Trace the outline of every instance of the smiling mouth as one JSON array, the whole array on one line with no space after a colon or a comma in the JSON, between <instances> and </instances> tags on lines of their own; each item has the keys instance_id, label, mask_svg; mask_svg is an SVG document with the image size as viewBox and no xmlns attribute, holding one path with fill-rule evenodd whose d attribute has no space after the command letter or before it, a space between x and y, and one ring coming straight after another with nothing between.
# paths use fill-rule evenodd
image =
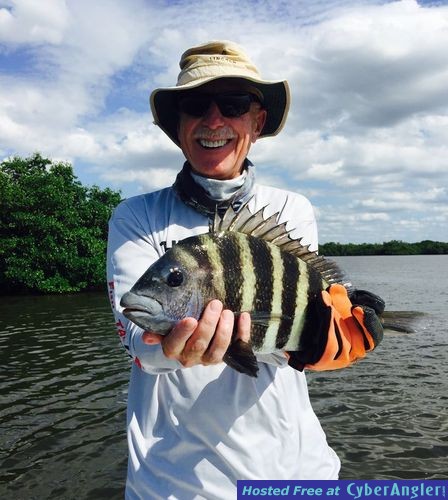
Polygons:
<instances>
[{"instance_id":1,"label":"smiling mouth","mask_svg":"<svg viewBox=\"0 0 448 500\"><path fill-rule=\"evenodd\" d=\"M228 144L232 139L222 139L218 140L202 139L198 139L198 141L197 141L200 145L202 147L206 149L215 149L220 148Z\"/></svg>"}]
</instances>

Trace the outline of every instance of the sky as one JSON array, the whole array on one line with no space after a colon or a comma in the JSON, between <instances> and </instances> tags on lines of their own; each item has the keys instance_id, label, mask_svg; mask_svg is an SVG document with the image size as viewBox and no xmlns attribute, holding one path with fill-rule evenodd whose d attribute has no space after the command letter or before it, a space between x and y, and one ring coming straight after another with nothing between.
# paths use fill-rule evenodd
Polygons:
<instances>
[{"instance_id":1,"label":"sky","mask_svg":"<svg viewBox=\"0 0 448 500\"><path fill-rule=\"evenodd\" d=\"M448 1L302 0L225 0L171 0L0 0L0 161L14 155L29 156L37 152L52 159L71 162L81 183L120 190L124 198L159 189L172 183L184 160L181 152L152 121L148 100L152 89L176 84L180 54L192 45L224 38L241 44L267 80L287 79L291 89L291 107L285 127L278 136L259 140L249 151L259 182L302 193L309 198L315 208L321 242L381 242L396 239L411 242L426 240L448 241Z\"/></svg>"}]
</instances>

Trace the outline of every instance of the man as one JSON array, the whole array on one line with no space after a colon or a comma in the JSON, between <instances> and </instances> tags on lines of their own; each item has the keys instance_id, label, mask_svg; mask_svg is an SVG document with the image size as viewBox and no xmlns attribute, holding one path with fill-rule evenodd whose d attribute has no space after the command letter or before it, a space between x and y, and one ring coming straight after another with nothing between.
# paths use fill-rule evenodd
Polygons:
<instances>
[{"instance_id":1,"label":"man","mask_svg":"<svg viewBox=\"0 0 448 500\"><path fill-rule=\"evenodd\" d=\"M151 107L156 123L181 149L187 160L172 187L126 200L117 207L111 220L108 253L108 281L119 333L124 346L134 360L128 396L128 431L129 459L126 498L235 498L237 479L337 479L340 466L339 459L330 447L310 404L304 373L289 366L328 369L343 367L375 346L382 333L375 311L368 307L353 307L344 288L339 285L322 294L319 332L305 340L300 358L292 360L283 352L257 356L260 368L257 379L238 373L221 362L234 333L247 342L250 338L251 321L248 313L241 313L236 325L233 311L225 310L219 300L211 300L199 321L186 317L165 338L154 332L145 332L125 319L121 312L120 299L151 264L176 242L190 236L207 232L210 218L231 204L237 209L250 199L249 206L253 212L266 205L265 216L280 212L279 222L289 222L294 235L317 250L317 232L312 206L302 195L255 184L254 168L247 158L251 146L257 139L277 134L283 126L289 107L289 90L286 81L265 81L240 47L230 42L218 41L189 49L182 55L178 82L175 87L154 90L151 96Z\"/></svg>"}]
</instances>

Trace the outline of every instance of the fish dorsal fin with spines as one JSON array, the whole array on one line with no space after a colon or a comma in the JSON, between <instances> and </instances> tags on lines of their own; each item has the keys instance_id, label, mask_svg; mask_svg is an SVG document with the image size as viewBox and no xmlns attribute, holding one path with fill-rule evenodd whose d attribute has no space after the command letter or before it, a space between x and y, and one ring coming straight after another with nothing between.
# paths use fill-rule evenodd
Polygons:
<instances>
[{"instance_id":1,"label":"fish dorsal fin with spines","mask_svg":"<svg viewBox=\"0 0 448 500\"><path fill-rule=\"evenodd\" d=\"M253 214L248 207L250 200L244 204L238 212L230 205L221 217L216 211L213 221L211 221L210 228L210 233L237 232L259 238L277 246L282 250L295 256L305 262L311 267L318 271L322 277L328 284L339 283L348 286L341 271L335 262L331 261L309 249L309 245L303 245L300 239L291 238L291 230L286 229L287 222L278 223L279 213L278 211L266 219L263 214L266 207L265 206Z\"/></svg>"}]
</instances>

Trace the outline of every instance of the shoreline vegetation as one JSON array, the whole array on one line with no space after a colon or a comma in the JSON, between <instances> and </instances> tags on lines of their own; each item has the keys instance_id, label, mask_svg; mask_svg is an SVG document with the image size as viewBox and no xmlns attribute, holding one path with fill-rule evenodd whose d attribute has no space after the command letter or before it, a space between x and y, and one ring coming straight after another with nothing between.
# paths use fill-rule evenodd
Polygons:
<instances>
[{"instance_id":1,"label":"shoreline vegetation","mask_svg":"<svg viewBox=\"0 0 448 500\"><path fill-rule=\"evenodd\" d=\"M428 240L424 240L420 242L409 243L399 240L391 240L391 241L380 243L363 243L359 244L349 243L340 243L330 242L319 245L319 254L326 256L375 256L398 255L441 255L448 254L448 242L443 242Z\"/></svg>"},{"instance_id":2,"label":"shoreline vegetation","mask_svg":"<svg viewBox=\"0 0 448 500\"><path fill-rule=\"evenodd\" d=\"M71 164L43 158L38 152L28 158L12 157L0 162L0 295L69 293L92 290L105 289L105 269L108 221L113 209L121 200L121 194L108 188L102 189L96 186L86 187L79 182L74 174Z\"/></svg>"},{"instance_id":3,"label":"shoreline vegetation","mask_svg":"<svg viewBox=\"0 0 448 500\"><path fill-rule=\"evenodd\" d=\"M121 193L107 188L101 189L97 186L85 187L77 180L70 163L50 160L35 152L31 157L23 158L16 156L0 162L0 295L47 294L75 293L84 291L105 290L105 276L108 221L114 208L122 199ZM394 240L382 243L343 244L331 242L319 245L319 254L330 256L448 254L448 243L426 240L415 244Z\"/></svg>"}]
</instances>

